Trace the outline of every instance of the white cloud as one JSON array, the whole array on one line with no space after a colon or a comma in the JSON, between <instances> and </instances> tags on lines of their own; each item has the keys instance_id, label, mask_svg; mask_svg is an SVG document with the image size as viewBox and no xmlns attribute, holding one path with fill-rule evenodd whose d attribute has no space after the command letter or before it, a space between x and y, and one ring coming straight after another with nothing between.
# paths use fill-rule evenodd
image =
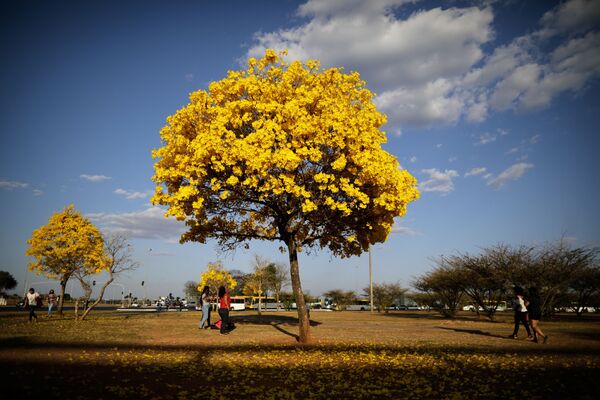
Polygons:
<instances>
[{"instance_id":1,"label":"white cloud","mask_svg":"<svg viewBox=\"0 0 600 400\"><path fill-rule=\"evenodd\" d=\"M418 234L418 232L411 228L395 224L392 228L392 232L398 234L408 235L413 236Z\"/></svg>"},{"instance_id":2,"label":"white cloud","mask_svg":"<svg viewBox=\"0 0 600 400\"><path fill-rule=\"evenodd\" d=\"M563 3L543 15L540 22L544 27L536 34L542 37L549 37L564 32L584 30L598 24L600 17L600 3L596 0L572 0Z\"/></svg>"},{"instance_id":3,"label":"white cloud","mask_svg":"<svg viewBox=\"0 0 600 400\"><path fill-rule=\"evenodd\" d=\"M101 228L109 232L118 232L125 233L135 238L150 239L160 239L172 242L177 241L185 229L184 223L178 221L174 218L164 218L164 210L158 207L149 207L144 210L138 212L122 213L93 213L86 216Z\"/></svg>"},{"instance_id":4,"label":"white cloud","mask_svg":"<svg viewBox=\"0 0 600 400\"><path fill-rule=\"evenodd\" d=\"M530 138L529 143L532 145L537 144L541 138L541 135L539 134L537 134Z\"/></svg>"},{"instance_id":5,"label":"white cloud","mask_svg":"<svg viewBox=\"0 0 600 400\"><path fill-rule=\"evenodd\" d=\"M487 184L495 189L499 189L503 186L510 181L519 179L528 169L533 168L534 164L524 163L520 162L512 165L501 173L495 178L490 177Z\"/></svg>"},{"instance_id":6,"label":"white cloud","mask_svg":"<svg viewBox=\"0 0 600 400\"><path fill-rule=\"evenodd\" d=\"M493 111L528 110L548 106L555 97L565 92L576 92L600 73L600 40L597 32L592 31L600 17L600 2L592 0L569 0L549 11L541 18L538 30L497 47L484 48L493 38L494 13L491 6L422 9L410 14L404 11L409 0L362 1L358 0L310 0L298 8L298 14L308 20L299 26L272 32L258 32L246 56L260 57L266 48L289 49L289 59L320 59L324 66L343 66L347 71L358 70L370 87L381 94L374 99L379 108L388 115L389 122L397 126L402 124L425 125L455 123L463 118L470 122L483 122ZM549 47L552 55L546 56Z\"/></svg>"},{"instance_id":7,"label":"white cloud","mask_svg":"<svg viewBox=\"0 0 600 400\"><path fill-rule=\"evenodd\" d=\"M185 80L189 82L192 82L193 81L195 77L193 73L186 73L184 76Z\"/></svg>"},{"instance_id":8,"label":"white cloud","mask_svg":"<svg viewBox=\"0 0 600 400\"><path fill-rule=\"evenodd\" d=\"M476 167L474 168L473 168L467 172L466 172L464 176L466 177L473 176L477 176L485 173L488 170L484 167Z\"/></svg>"},{"instance_id":9,"label":"white cloud","mask_svg":"<svg viewBox=\"0 0 600 400\"><path fill-rule=\"evenodd\" d=\"M34 189L33 192L34 196L38 197L43 195L44 193L43 191L38 189Z\"/></svg>"},{"instance_id":10,"label":"white cloud","mask_svg":"<svg viewBox=\"0 0 600 400\"><path fill-rule=\"evenodd\" d=\"M82 174L81 173L80 178L91 182L101 182L103 181L112 179L112 178L107 176L101 175L94 175Z\"/></svg>"},{"instance_id":11,"label":"white cloud","mask_svg":"<svg viewBox=\"0 0 600 400\"><path fill-rule=\"evenodd\" d=\"M434 168L421 170L421 172L428 175L428 179L420 183L419 189L424 192L437 192L448 193L454 190L454 184L452 179L460 175L454 170L449 170L441 171Z\"/></svg>"},{"instance_id":12,"label":"white cloud","mask_svg":"<svg viewBox=\"0 0 600 400\"><path fill-rule=\"evenodd\" d=\"M375 98L375 102L379 109L388 115L388 119L393 123L405 123L417 125L427 125L435 123L444 123L455 122L459 119L465 100L459 95L453 92L454 84L446 79L437 79L421 86L409 88L405 87L387 91Z\"/></svg>"},{"instance_id":13,"label":"white cloud","mask_svg":"<svg viewBox=\"0 0 600 400\"><path fill-rule=\"evenodd\" d=\"M531 87L532 83L536 82L539 78L541 73L541 67L535 63L531 63L515 68L509 75L496 85L494 92L490 99L490 103L493 108L500 110L505 110L515 106L515 102L519 100L520 96Z\"/></svg>"},{"instance_id":14,"label":"white cloud","mask_svg":"<svg viewBox=\"0 0 600 400\"><path fill-rule=\"evenodd\" d=\"M16 181L0 181L0 188L8 190L19 189L27 188L30 184Z\"/></svg>"},{"instance_id":15,"label":"white cloud","mask_svg":"<svg viewBox=\"0 0 600 400\"><path fill-rule=\"evenodd\" d=\"M437 143L439 144L436 144L436 148L439 149L443 146L441 143Z\"/></svg>"},{"instance_id":16,"label":"white cloud","mask_svg":"<svg viewBox=\"0 0 600 400\"><path fill-rule=\"evenodd\" d=\"M488 132L485 132L478 137L478 141L474 144L477 145L484 145L496 141L497 137L495 134L492 134Z\"/></svg>"},{"instance_id":17,"label":"white cloud","mask_svg":"<svg viewBox=\"0 0 600 400\"><path fill-rule=\"evenodd\" d=\"M412 163L415 163L417 161L417 157L416 156L412 156L409 161Z\"/></svg>"},{"instance_id":18,"label":"white cloud","mask_svg":"<svg viewBox=\"0 0 600 400\"><path fill-rule=\"evenodd\" d=\"M310 0L299 8L298 15L309 18L308 22L298 27L255 35L255 44L249 50L247 56L260 57L266 48L288 49L290 59L302 59L315 58L321 60L324 66L343 66L347 70L358 70L373 90L381 92L376 101L392 122L412 123L418 125L453 122L457 121L465 107L469 107L469 119L480 121L486 113L486 104L474 104L457 89L458 80L484 57L481 46L492 38L493 13L489 7L481 9L476 7L419 10L404 18L393 13L412 1L400 0L370 1Z\"/></svg>"},{"instance_id":19,"label":"white cloud","mask_svg":"<svg viewBox=\"0 0 600 400\"><path fill-rule=\"evenodd\" d=\"M150 196L151 192L143 192L131 191L120 188L119 188L114 191L115 194L124 196L127 199L142 199L147 197Z\"/></svg>"},{"instance_id":20,"label":"white cloud","mask_svg":"<svg viewBox=\"0 0 600 400\"><path fill-rule=\"evenodd\" d=\"M458 157L454 156L452 156L448 158L448 162L450 163L454 162L458 160Z\"/></svg>"}]
</instances>

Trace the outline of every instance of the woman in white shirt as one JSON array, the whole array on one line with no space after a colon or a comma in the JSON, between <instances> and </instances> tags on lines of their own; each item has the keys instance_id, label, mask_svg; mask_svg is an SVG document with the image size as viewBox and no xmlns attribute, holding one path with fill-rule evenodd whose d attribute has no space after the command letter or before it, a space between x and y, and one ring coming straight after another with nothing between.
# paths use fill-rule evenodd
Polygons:
<instances>
[{"instance_id":1,"label":"woman in white shirt","mask_svg":"<svg viewBox=\"0 0 600 400\"><path fill-rule=\"evenodd\" d=\"M516 339L518 338L519 324L522 323L527 331L529 338L533 338L532 337L528 321L528 315L526 302L524 298L524 289L516 285L513 290L515 295L514 318L514 331L510 337Z\"/></svg>"},{"instance_id":2,"label":"woman in white shirt","mask_svg":"<svg viewBox=\"0 0 600 400\"><path fill-rule=\"evenodd\" d=\"M34 288L30 288L29 291L26 296L25 301L25 307L27 307L29 311L29 321L30 323L34 317L36 322L37 320L37 316L35 313L35 309L38 304L41 300L39 293L35 292Z\"/></svg>"}]
</instances>

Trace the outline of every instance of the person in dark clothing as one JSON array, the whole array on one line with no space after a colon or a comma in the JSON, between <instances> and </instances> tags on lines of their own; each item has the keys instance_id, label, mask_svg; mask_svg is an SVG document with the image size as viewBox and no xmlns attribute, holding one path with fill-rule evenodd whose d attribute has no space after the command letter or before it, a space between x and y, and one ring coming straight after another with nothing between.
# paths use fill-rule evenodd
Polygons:
<instances>
[{"instance_id":1,"label":"person in dark clothing","mask_svg":"<svg viewBox=\"0 0 600 400\"><path fill-rule=\"evenodd\" d=\"M230 330L229 314L230 304L230 296L225 287L221 285L218 290L218 313L221 318L221 322L220 333L223 334L228 334Z\"/></svg>"},{"instance_id":2,"label":"person in dark clothing","mask_svg":"<svg viewBox=\"0 0 600 400\"><path fill-rule=\"evenodd\" d=\"M530 287L528 291L529 293L529 304L526 306L528 307L529 319L533 333L533 337L532 341L538 343L538 337L542 337L543 343L546 343L549 337L543 333L539 326L539 322L541 318L541 303L539 293L536 287Z\"/></svg>"},{"instance_id":3,"label":"person in dark clothing","mask_svg":"<svg viewBox=\"0 0 600 400\"><path fill-rule=\"evenodd\" d=\"M528 320L528 316L526 303L524 297L524 289L516 285L513 290L514 290L515 297L514 302L515 300L514 312L515 310L514 319L514 329L513 333L509 337L516 339L518 338L519 324L522 323L527 331L529 338L533 338L529 327Z\"/></svg>"},{"instance_id":4,"label":"person in dark clothing","mask_svg":"<svg viewBox=\"0 0 600 400\"><path fill-rule=\"evenodd\" d=\"M33 289L35 288L30 288L28 292L25 297L24 303L24 307L28 308L29 314L29 322L32 322L34 319L37 323L37 316L35 312L36 307L40 306L41 308L42 303L40 295Z\"/></svg>"}]
</instances>

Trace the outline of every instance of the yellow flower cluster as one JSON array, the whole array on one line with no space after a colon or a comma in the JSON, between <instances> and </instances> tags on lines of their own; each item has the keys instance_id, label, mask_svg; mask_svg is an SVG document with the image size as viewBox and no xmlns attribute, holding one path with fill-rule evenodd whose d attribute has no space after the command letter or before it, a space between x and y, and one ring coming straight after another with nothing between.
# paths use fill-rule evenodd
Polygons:
<instances>
[{"instance_id":1,"label":"yellow flower cluster","mask_svg":"<svg viewBox=\"0 0 600 400\"><path fill-rule=\"evenodd\" d=\"M207 270L201 274L199 283L197 288L200 293L203 290L204 286L209 286L212 294L216 294L219 286L223 286L229 289L233 288L238 284L228 271L225 271L223 265L219 262L214 263L209 263Z\"/></svg>"},{"instance_id":2,"label":"yellow flower cluster","mask_svg":"<svg viewBox=\"0 0 600 400\"><path fill-rule=\"evenodd\" d=\"M98 273L108 268L110 261L104 251L104 241L101 233L95 225L75 210L74 206L70 205L60 212L52 214L47 224L33 231L31 238L27 242L30 246L26 251L26 255L36 259L29 263L29 269L40 273L44 273L51 278L60 278L79 269L84 269L90 273Z\"/></svg>"},{"instance_id":3,"label":"yellow flower cluster","mask_svg":"<svg viewBox=\"0 0 600 400\"><path fill-rule=\"evenodd\" d=\"M200 90L190 95L190 103L169 117L160 135L165 146L154 150L156 190L153 203L169 206L165 214L187 222L191 230L181 239L202 241L211 236L233 236L264 239L280 239L285 232L293 235L299 243L308 243L317 236L320 244L342 254L357 254L370 243L385 240L396 217L405 214L407 204L419 197L416 179L400 167L396 159L381 148L387 137L379 128L386 122L385 116L378 112L372 101L372 95L356 72L345 74L338 68L321 70L317 60L287 63L280 54L268 49L262 59L249 59L247 70L229 71L225 79L210 84L208 91ZM346 241L351 235L359 240Z\"/></svg>"}]
</instances>

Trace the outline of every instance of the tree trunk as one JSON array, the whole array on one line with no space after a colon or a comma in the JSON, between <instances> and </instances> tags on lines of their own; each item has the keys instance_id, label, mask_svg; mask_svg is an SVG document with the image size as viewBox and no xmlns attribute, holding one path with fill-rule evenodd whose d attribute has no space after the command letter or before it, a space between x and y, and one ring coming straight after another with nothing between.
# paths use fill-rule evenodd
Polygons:
<instances>
[{"instance_id":1,"label":"tree trunk","mask_svg":"<svg viewBox=\"0 0 600 400\"><path fill-rule=\"evenodd\" d=\"M109 280L105 282L100 291L97 299L85 310L80 319L80 320L84 320L94 307L98 305L102 300L106 289L110 284L113 280L112 275Z\"/></svg>"},{"instance_id":2,"label":"tree trunk","mask_svg":"<svg viewBox=\"0 0 600 400\"><path fill-rule=\"evenodd\" d=\"M299 322L299 336L298 341L301 343L308 343L310 340L310 323L302 289L299 273L298 257L296 244L293 238L290 238L287 242L290 265L290 274L292 283L292 287L297 306Z\"/></svg>"},{"instance_id":3,"label":"tree trunk","mask_svg":"<svg viewBox=\"0 0 600 400\"><path fill-rule=\"evenodd\" d=\"M63 279L61 281L60 287L61 287L59 300L58 309L57 311L60 316L63 316L63 308L65 291L67 280L63 275Z\"/></svg>"}]
</instances>

